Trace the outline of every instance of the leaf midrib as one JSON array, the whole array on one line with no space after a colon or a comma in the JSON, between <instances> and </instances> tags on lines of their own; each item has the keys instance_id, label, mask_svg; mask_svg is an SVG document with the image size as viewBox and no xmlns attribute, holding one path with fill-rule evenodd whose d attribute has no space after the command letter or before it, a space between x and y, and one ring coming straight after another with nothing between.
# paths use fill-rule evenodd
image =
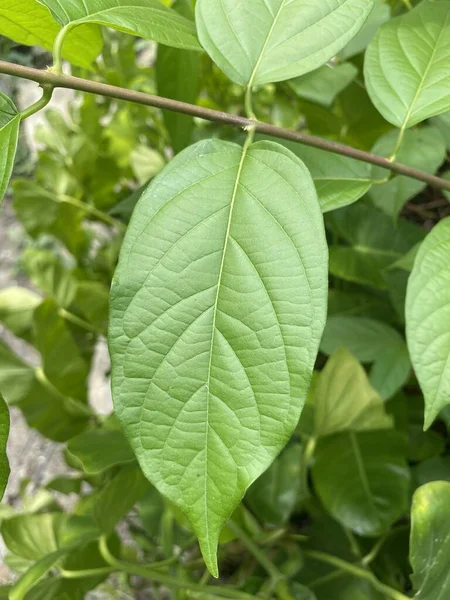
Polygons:
<instances>
[{"instance_id":1,"label":"leaf midrib","mask_svg":"<svg viewBox=\"0 0 450 600\"><path fill-rule=\"evenodd\" d=\"M208 373L206 387L206 407L205 430L205 459L204 482L204 500L206 541L208 549L208 552L211 556L211 548L209 532L209 514L208 491L208 454L209 432L209 412L210 390L213 350L215 339L217 311L224 268L231 228L233 212L243 168L245 160L250 145L249 141L248 137L243 149L236 176L236 179L231 198L226 233L225 232L224 246L219 271L216 296L213 306L213 316L209 354Z\"/></svg>"}]
</instances>

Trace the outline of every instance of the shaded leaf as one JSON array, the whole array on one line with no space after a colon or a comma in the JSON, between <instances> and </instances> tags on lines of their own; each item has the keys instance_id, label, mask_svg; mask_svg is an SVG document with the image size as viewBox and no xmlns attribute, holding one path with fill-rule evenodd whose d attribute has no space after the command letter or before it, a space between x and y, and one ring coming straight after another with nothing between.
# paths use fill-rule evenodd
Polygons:
<instances>
[{"instance_id":1,"label":"shaded leaf","mask_svg":"<svg viewBox=\"0 0 450 600\"><path fill-rule=\"evenodd\" d=\"M314 71L289 81L289 85L298 97L313 102L320 104L326 107L330 107L339 93L349 85L356 77L358 70L352 63L343 63L335 66L325 65Z\"/></svg>"},{"instance_id":2,"label":"shaded leaf","mask_svg":"<svg viewBox=\"0 0 450 600\"><path fill-rule=\"evenodd\" d=\"M111 301L110 344L113 366L113 395L117 414L147 477L159 490L186 513L199 539L208 568L217 575L216 548L220 532L249 485L267 468L286 443L296 425L305 399L324 322L327 284L327 254L321 212L310 176L302 162L286 149L271 142L259 142L245 149L226 142L210 140L191 146L172 161L142 195L126 235L113 284Z\"/></svg>"},{"instance_id":3,"label":"shaded leaf","mask_svg":"<svg viewBox=\"0 0 450 600\"><path fill-rule=\"evenodd\" d=\"M265 473L254 482L247 492L246 501L254 513L261 521L277 525L281 525L287 522L295 507L300 486L300 477L302 450L300 444L292 444L286 448Z\"/></svg>"},{"instance_id":4,"label":"shaded leaf","mask_svg":"<svg viewBox=\"0 0 450 600\"><path fill-rule=\"evenodd\" d=\"M406 461L406 445L403 436L396 431L385 430L381 431L345 432L323 438L319 442L316 452L316 458L312 471L315 488L321 501L330 514L343 525L360 535L375 536L382 534L404 513L408 505L409 479L409 471Z\"/></svg>"},{"instance_id":5,"label":"shaded leaf","mask_svg":"<svg viewBox=\"0 0 450 600\"><path fill-rule=\"evenodd\" d=\"M201 43L213 60L233 81L242 85L258 85L290 79L314 70L323 65L343 48L360 29L373 6L373 0L317 0L313 3L306 3L302 0L247 0L244 4L239 0L198 0L196 7L196 20Z\"/></svg>"},{"instance_id":6,"label":"shaded leaf","mask_svg":"<svg viewBox=\"0 0 450 600\"><path fill-rule=\"evenodd\" d=\"M383 0L377 0L369 16L358 33L356 35L343 49L339 54L339 57L344 60L352 57L366 49L367 46L378 30L380 26L389 21L391 14L391 7Z\"/></svg>"},{"instance_id":7,"label":"shaded leaf","mask_svg":"<svg viewBox=\"0 0 450 600\"><path fill-rule=\"evenodd\" d=\"M101 472L114 466L129 462L134 460L134 455L129 444L121 431L102 429L92 429L72 438L67 445L68 452L75 457L81 464L83 469L86 473L93 474Z\"/></svg>"},{"instance_id":8,"label":"shaded leaf","mask_svg":"<svg viewBox=\"0 0 450 600\"><path fill-rule=\"evenodd\" d=\"M10 470L7 452L7 444L10 427L10 419L8 407L1 394L0 395L0 500L1 500L5 491L9 476Z\"/></svg>"}]
</instances>

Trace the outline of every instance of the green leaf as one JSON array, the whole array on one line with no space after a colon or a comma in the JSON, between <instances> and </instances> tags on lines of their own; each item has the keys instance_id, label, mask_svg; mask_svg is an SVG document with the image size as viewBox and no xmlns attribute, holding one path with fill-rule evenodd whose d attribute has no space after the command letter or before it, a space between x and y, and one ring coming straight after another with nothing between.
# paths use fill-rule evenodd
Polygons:
<instances>
[{"instance_id":1,"label":"green leaf","mask_svg":"<svg viewBox=\"0 0 450 600\"><path fill-rule=\"evenodd\" d=\"M7 96L0 92L0 203L1 203L8 187L14 163L18 140L20 121L20 116L14 104Z\"/></svg>"},{"instance_id":2,"label":"green leaf","mask_svg":"<svg viewBox=\"0 0 450 600\"><path fill-rule=\"evenodd\" d=\"M62 442L79 433L87 426L89 413L86 406L60 394L45 376L41 368L34 368L21 361L0 339L0 388L7 402L20 408L29 426L37 429L46 437L53 440Z\"/></svg>"},{"instance_id":3,"label":"green leaf","mask_svg":"<svg viewBox=\"0 0 450 600\"><path fill-rule=\"evenodd\" d=\"M76 295L74 301L75 305L83 315L98 331L103 332L107 330L107 324L109 308L109 290L104 284L96 281L78 281L76 284Z\"/></svg>"},{"instance_id":4,"label":"green leaf","mask_svg":"<svg viewBox=\"0 0 450 600\"><path fill-rule=\"evenodd\" d=\"M438 481L421 486L414 494L411 515L412 524L410 554L410 561L414 572L412 579L416 593L414 597L420 600L442 600L450 594L450 581L448 567L450 556L450 537L448 533L448 508L450 504L450 483Z\"/></svg>"},{"instance_id":5,"label":"green leaf","mask_svg":"<svg viewBox=\"0 0 450 600\"><path fill-rule=\"evenodd\" d=\"M282 525L288 521L295 507L300 486L300 476L302 449L300 444L292 444L284 450L264 474L254 482L247 492L245 500L254 513L261 521L277 525Z\"/></svg>"},{"instance_id":6,"label":"green leaf","mask_svg":"<svg viewBox=\"0 0 450 600\"><path fill-rule=\"evenodd\" d=\"M75 543L85 542L98 537L99 531L91 518L59 513L45 513L36 515L22 514L3 521L0 528L4 543L10 552L25 559L33 561L64 548L69 548Z\"/></svg>"},{"instance_id":7,"label":"green leaf","mask_svg":"<svg viewBox=\"0 0 450 600\"><path fill-rule=\"evenodd\" d=\"M375 536L382 534L399 518L403 515L408 505L409 471L405 458L406 446L403 436L396 431L382 430L383 431L345 432L323 438L319 441L316 452L316 458L312 471L314 485L319 497L327 511L344 526L360 535Z\"/></svg>"},{"instance_id":8,"label":"green leaf","mask_svg":"<svg viewBox=\"0 0 450 600\"><path fill-rule=\"evenodd\" d=\"M142 498L150 485L140 468L136 463L130 465L121 467L119 471L106 485L96 497L94 504L93 511L94 517L100 529L107 534L111 533L117 524Z\"/></svg>"},{"instance_id":9,"label":"green leaf","mask_svg":"<svg viewBox=\"0 0 450 600\"><path fill-rule=\"evenodd\" d=\"M42 4L48 7L56 21L64 26L68 26L69 31L78 26L87 23L93 23L115 29L133 35L178 48L200 50L200 46L196 35L195 24L162 4L159 0L85 0L75 3L70 0L37 0Z\"/></svg>"},{"instance_id":10,"label":"green leaf","mask_svg":"<svg viewBox=\"0 0 450 600\"><path fill-rule=\"evenodd\" d=\"M450 333L446 324L450 323L450 267L448 259L450 251L450 217L442 221L429 233L418 252L408 284L406 304L406 329L408 346L414 369L425 398L425 428L429 427L442 408L450 404Z\"/></svg>"},{"instance_id":11,"label":"green leaf","mask_svg":"<svg viewBox=\"0 0 450 600\"><path fill-rule=\"evenodd\" d=\"M74 493L75 494L80 494L81 489L82 479L74 477L68 476L57 476L48 482L45 487L46 489L58 492L67 495Z\"/></svg>"},{"instance_id":12,"label":"green leaf","mask_svg":"<svg viewBox=\"0 0 450 600\"><path fill-rule=\"evenodd\" d=\"M130 161L131 167L139 185L143 185L158 174L163 168L165 164L165 160L161 154L145 145L141 144L132 151L130 157Z\"/></svg>"},{"instance_id":13,"label":"green leaf","mask_svg":"<svg viewBox=\"0 0 450 600\"><path fill-rule=\"evenodd\" d=\"M134 460L134 455L129 444L121 431L104 429L93 429L85 432L71 439L67 446L69 453L75 457L81 464L84 471L89 474L95 474L106 470L114 466L130 462Z\"/></svg>"},{"instance_id":14,"label":"green leaf","mask_svg":"<svg viewBox=\"0 0 450 600\"><path fill-rule=\"evenodd\" d=\"M46 376L60 393L69 397L86 402L87 398L87 379L89 372L88 365L82 357L78 347L65 321L59 313L56 303L51 299L45 299L34 313L34 320L36 340L36 347L41 352L43 370Z\"/></svg>"},{"instance_id":15,"label":"green leaf","mask_svg":"<svg viewBox=\"0 0 450 600\"><path fill-rule=\"evenodd\" d=\"M0 393L0 500L1 500L5 491L9 476L10 470L6 447L8 439L10 427L10 420L8 406Z\"/></svg>"},{"instance_id":16,"label":"green leaf","mask_svg":"<svg viewBox=\"0 0 450 600\"><path fill-rule=\"evenodd\" d=\"M438 129L443 137L445 141L447 150L450 150L450 110L438 116L431 119L432 125Z\"/></svg>"},{"instance_id":17,"label":"green leaf","mask_svg":"<svg viewBox=\"0 0 450 600\"><path fill-rule=\"evenodd\" d=\"M34 311L42 301L42 298L34 292L26 288L20 287L8 287L0 291L0 323L10 330L16 336L29 340L33 322L33 317Z\"/></svg>"},{"instance_id":18,"label":"green leaf","mask_svg":"<svg viewBox=\"0 0 450 600\"><path fill-rule=\"evenodd\" d=\"M370 381L384 399L388 399L405 384L410 373L411 367L407 348L404 340L398 332L387 324L371 319L342 315L335 315L328 318L321 344L321 351L327 354L331 354L341 347L346 347L360 361L364 363L374 363L370 375Z\"/></svg>"},{"instance_id":19,"label":"green leaf","mask_svg":"<svg viewBox=\"0 0 450 600\"><path fill-rule=\"evenodd\" d=\"M335 66L325 65L314 71L289 81L289 85L298 97L313 102L320 104L326 107L330 107L339 93L349 85L356 77L358 70L352 63L343 63Z\"/></svg>"},{"instance_id":20,"label":"green leaf","mask_svg":"<svg viewBox=\"0 0 450 600\"><path fill-rule=\"evenodd\" d=\"M312 71L323 65L343 48L360 29L373 7L373 0L317 0L313 3L306 3L302 0L248 0L244 3L240 0L198 0L196 7L196 18L200 41L213 60L231 80L239 84L253 86L290 79Z\"/></svg>"},{"instance_id":21,"label":"green leaf","mask_svg":"<svg viewBox=\"0 0 450 600\"><path fill-rule=\"evenodd\" d=\"M333 212L327 216L326 226L337 236L347 242L348 246L342 244L330 246L330 270L331 274L344 280L373 287L379 289L386 289L388 285L382 272L400 258L424 237L424 232L413 224L401 219L395 224L391 218L375 207L360 202L351 206L345 207ZM372 225L376 222L377 226Z\"/></svg>"},{"instance_id":22,"label":"green leaf","mask_svg":"<svg viewBox=\"0 0 450 600\"><path fill-rule=\"evenodd\" d=\"M443 137L435 127L424 127L417 130L408 130L404 133L403 140L396 157L397 161L422 171L434 174L446 158L446 148ZM400 176L390 177L390 173L386 170L375 166L372 171L372 177L376 180L390 179L387 183L372 186L369 194L375 205L391 216L397 217L406 202L418 194L426 188L426 184L408 177ZM398 139L398 131L393 130L387 133L378 140L372 150L373 153L389 158L395 151Z\"/></svg>"},{"instance_id":23,"label":"green leaf","mask_svg":"<svg viewBox=\"0 0 450 600\"><path fill-rule=\"evenodd\" d=\"M420 486L433 481L446 481L450 482L450 456L434 456L434 457L426 460L418 464L415 469L414 476L415 474L415 479Z\"/></svg>"},{"instance_id":24,"label":"green leaf","mask_svg":"<svg viewBox=\"0 0 450 600\"><path fill-rule=\"evenodd\" d=\"M5 36L22 45L35 46L40 46L50 51L52 50L56 38L61 28L53 19L46 8L37 3L36 0L2 0L0 8L0 34ZM101 51L102 47L102 39L97 26L86 26L81 29L68 34L63 51L63 57L73 64L88 69L92 69L92 63Z\"/></svg>"},{"instance_id":25,"label":"green leaf","mask_svg":"<svg viewBox=\"0 0 450 600\"><path fill-rule=\"evenodd\" d=\"M380 27L382 25L390 19L391 13L391 7L383 0L377 0L368 18L360 30L356 35L343 49L339 54L339 56L343 61L354 56L365 50L368 45Z\"/></svg>"},{"instance_id":26,"label":"green leaf","mask_svg":"<svg viewBox=\"0 0 450 600\"><path fill-rule=\"evenodd\" d=\"M371 167L366 163L318 149L297 144L283 143L297 155L307 166L313 178L323 213L329 212L356 202L370 189L372 184Z\"/></svg>"},{"instance_id":27,"label":"green leaf","mask_svg":"<svg viewBox=\"0 0 450 600\"><path fill-rule=\"evenodd\" d=\"M370 384L365 371L358 361L345 349L341 348L330 357L325 367L321 372L314 387L315 409L315 427L314 432L316 436L323 436L347 430L357 431L379 429L392 428L392 418L386 414L383 400Z\"/></svg>"},{"instance_id":28,"label":"green leaf","mask_svg":"<svg viewBox=\"0 0 450 600\"><path fill-rule=\"evenodd\" d=\"M52 569L61 561L65 553L65 550L58 550L44 556L35 562L14 585L10 593L9 598L11 600L24 600L29 590L39 583L48 573Z\"/></svg>"},{"instance_id":29,"label":"green leaf","mask_svg":"<svg viewBox=\"0 0 450 600\"><path fill-rule=\"evenodd\" d=\"M324 323L327 286L327 254L322 217L311 177L301 161L283 147L271 142L259 142L243 149L226 141L208 140L188 148L171 162L141 197L126 235L112 288L109 340L113 366L112 387L116 412L147 477L161 492L186 513L198 537L209 569L217 575L216 549L220 531L252 482L266 470L292 434L304 404Z\"/></svg>"},{"instance_id":30,"label":"green leaf","mask_svg":"<svg viewBox=\"0 0 450 600\"><path fill-rule=\"evenodd\" d=\"M424 0L414 9L397 18L385 23L380 29L368 47L365 59L365 76L366 86L373 103L386 120L398 127L407 128L450 109L450 76L447 66L450 56L450 2L442 0L438 2Z\"/></svg>"},{"instance_id":31,"label":"green leaf","mask_svg":"<svg viewBox=\"0 0 450 600\"><path fill-rule=\"evenodd\" d=\"M195 104L199 90L200 82L201 55L197 52L176 49L165 46L159 46L156 67L156 73L158 93L164 97ZM184 149L191 141L194 124L193 118L171 111L163 111L164 121L170 135L173 149L177 153ZM193 18L192 4L190 0L176 0L172 8L187 18Z\"/></svg>"}]
</instances>

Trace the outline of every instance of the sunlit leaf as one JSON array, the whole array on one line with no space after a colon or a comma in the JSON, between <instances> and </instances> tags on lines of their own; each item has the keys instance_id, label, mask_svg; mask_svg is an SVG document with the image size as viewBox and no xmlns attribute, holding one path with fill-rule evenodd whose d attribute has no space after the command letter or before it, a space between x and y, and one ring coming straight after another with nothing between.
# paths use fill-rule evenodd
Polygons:
<instances>
[{"instance_id":1,"label":"sunlit leaf","mask_svg":"<svg viewBox=\"0 0 450 600\"><path fill-rule=\"evenodd\" d=\"M321 212L310 175L300 160L282 146L269 142L259 142L246 149L226 142L209 140L188 148L171 162L141 197L128 230L113 283L109 339L113 365L113 394L116 411L144 472L156 487L186 513L199 539L208 568L217 575L216 548L220 532L247 488L270 464L287 441L298 421L309 384L324 323L327 281L327 254Z\"/></svg>"},{"instance_id":2,"label":"sunlit leaf","mask_svg":"<svg viewBox=\"0 0 450 600\"><path fill-rule=\"evenodd\" d=\"M428 235L419 249L409 281L406 304L406 327L408 346L414 368L425 398L425 428L429 427L441 409L450 403L450 330L448 326L450 322L450 264L448 259L450 251L450 219L448 218L440 222Z\"/></svg>"},{"instance_id":3,"label":"sunlit leaf","mask_svg":"<svg viewBox=\"0 0 450 600\"><path fill-rule=\"evenodd\" d=\"M19 113L11 100L7 96L0 92L0 204L2 201L8 186L12 171L17 147L19 131L20 119Z\"/></svg>"},{"instance_id":4,"label":"sunlit leaf","mask_svg":"<svg viewBox=\"0 0 450 600\"><path fill-rule=\"evenodd\" d=\"M343 48L359 30L373 7L373 0L317 0L313 3L306 3L302 0L246 0L198 0L196 7L196 18L200 41L216 64L235 82L244 85L258 85L290 79L312 71L323 65Z\"/></svg>"}]
</instances>

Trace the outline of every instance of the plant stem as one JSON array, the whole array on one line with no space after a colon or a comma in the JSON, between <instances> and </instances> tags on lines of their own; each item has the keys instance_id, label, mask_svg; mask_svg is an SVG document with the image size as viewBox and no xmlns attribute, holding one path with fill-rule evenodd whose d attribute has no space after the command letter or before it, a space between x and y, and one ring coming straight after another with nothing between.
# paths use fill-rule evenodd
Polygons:
<instances>
[{"instance_id":1,"label":"plant stem","mask_svg":"<svg viewBox=\"0 0 450 600\"><path fill-rule=\"evenodd\" d=\"M38 112L46 106L51 100L54 88L52 85L42 84L43 95L39 100L29 107L23 110L20 114L20 120L22 121Z\"/></svg>"},{"instance_id":2,"label":"plant stem","mask_svg":"<svg viewBox=\"0 0 450 600\"><path fill-rule=\"evenodd\" d=\"M53 47L53 65L52 70L55 74L60 75L62 74L62 47L67 34L69 31L69 27L65 25L59 32L55 40Z\"/></svg>"},{"instance_id":3,"label":"plant stem","mask_svg":"<svg viewBox=\"0 0 450 600\"><path fill-rule=\"evenodd\" d=\"M375 589L389 598L393 600L411 600L408 596L380 582L374 574L365 569L334 556L319 551L305 550L304 555L312 559L331 565L356 577L369 581L373 587Z\"/></svg>"},{"instance_id":4,"label":"plant stem","mask_svg":"<svg viewBox=\"0 0 450 600\"><path fill-rule=\"evenodd\" d=\"M106 539L104 536L99 539L99 546L100 552L104 560L115 569L134 575L170 586L181 588L195 592L198 592L219 598L226 598L240 600L254 600L254 596L232 588L216 586L208 586L178 579L169 575L164 574L156 570L144 567L138 564L134 564L119 560L112 555L108 548Z\"/></svg>"},{"instance_id":5,"label":"plant stem","mask_svg":"<svg viewBox=\"0 0 450 600\"><path fill-rule=\"evenodd\" d=\"M65 195L60 195L56 197L57 201L66 203L74 206L81 209L87 213L95 217L99 220L111 226L117 227L123 230L127 227L120 221L112 217L106 213L90 205L80 201L75 198Z\"/></svg>"},{"instance_id":6,"label":"plant stem","mask_svg":"<svg viewBox=\"0 0 450 600\"><path fill-rule=\"evenodd\" d=\"M105 568L90 569L84 570L70 571L63 569L59 569L59 572L62 577L68 579L74 579L88 577L92 577L110 574L115 570L111 567L103 567Z\"/></svg>"},{"instance_id":7,"label":"plant stem","mask_svg":"<svg viewBox=\"0 0 450 600\"><path fill-rule=\"evenodd\" d=\"M79 327L84 329L97 335L104 335L104 332L102 332L97 329L92 325L83 319L66 310L62 308L58 311L61 317L66 320L71 322Z\"/></svg>"},{"instance_id":8,"label":"plant stem","mask_svg":"<svg viewBox=\"0 0 450 600\"><path fill-rule=\"evenodd\" d=\"M435 176L400 163L392 162L383 157L332 141L293 130L285 129L276 126L235 115L165 98L106 84L70 76L56 74L50 70L45 71L13 64L5 61L0 61L0 73L6 74L27 79L43 84L90 93L180 113L244 129L254 125L256 132L266 135L295 142L320 149L375 165L405 176L422 181L433 187L450 191L450 182Z\"/></svg>"},{"instance_id":9,"label":"plant stem","mask_svg":"<svg viewBox=\"0 0 450 600\"><path fill-rule=\"evenodd\" d=\"M302 455L301 460L301 471L300 475L301 493L306 500L310 495L308 481L308 470L317 444L316 438L310 437L308 441Z\"/></svg>"}]
</instances>

